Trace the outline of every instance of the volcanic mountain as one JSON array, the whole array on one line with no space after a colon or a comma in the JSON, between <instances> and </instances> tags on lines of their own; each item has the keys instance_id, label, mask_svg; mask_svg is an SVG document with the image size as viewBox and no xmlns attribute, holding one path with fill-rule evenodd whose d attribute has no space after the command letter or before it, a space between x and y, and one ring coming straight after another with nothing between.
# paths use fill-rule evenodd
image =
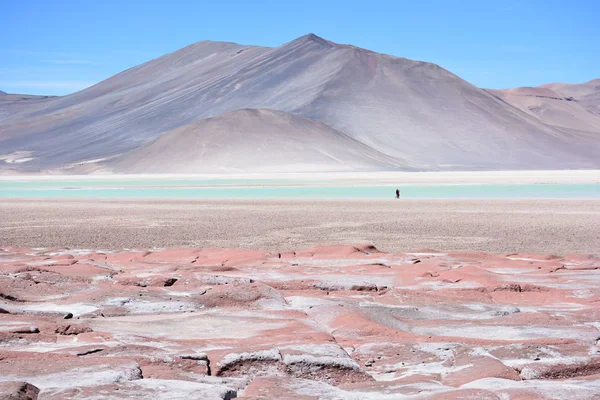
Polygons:
<instances>
[{"instance_id":1,"label":"volcanic mountain","mask_svg":"<svg viewBox=\"0 0 600 400\"><path fill-rule=\"evenodd\" d=\"M254 162L264 163L265 170L277 165L285 170L304 169L325 154L342 162L316 162L312 169L392 169L397 168L426 170L457 169L465 170L484 169L592 168L600 166L597 156L599 137L544 123L538 118L511 105L496 95L476 87L437 65L377 53L348 45L340 45L310 34L275 48L247 46L230 43L203 41L125 71L82 91L67 96L33 101L0 119L0 147L2 153L29 152L30 160L11 167L29 171L56 169L81 163L122 172L147 171L192 172L263 169ZM287 147L293 156L293 164L285 157L275 157L274 151L267 150L259 158L261 142L271 149L304 140L303 148ZM178 156L178 152L191 149L212 149L209 154ZM291 129L282 128L292 117L274 112L280 111L297 116L300 127L294 122ZM262 109L258 114L229 114L240 109ZM229 123L240 116L252 129ZM167 158L159 153L159 146L169 149ZM222 117L209 122L201 120L218 116ZM233 129L224 132L224 125Z\"/></svg>"}]
</instances>

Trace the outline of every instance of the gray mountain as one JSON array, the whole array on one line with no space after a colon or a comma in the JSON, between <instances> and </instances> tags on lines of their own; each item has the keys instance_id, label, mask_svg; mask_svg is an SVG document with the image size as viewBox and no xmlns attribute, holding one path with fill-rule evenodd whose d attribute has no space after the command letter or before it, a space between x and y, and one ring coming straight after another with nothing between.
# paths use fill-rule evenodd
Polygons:
<instances>
[{"instance_id":1,"label":"gray mountain","mask_svg":"<svg viewBox=\"0 0 600 400\"><path fill-rule=\"evenodd\" d=\"M190 123L165 134L152 142L106 163L114 172L146 173L251 172L285 172L391 170L407 167L395 159L380 153L319 122L280 111L244 109Z\"/></svg>"},{"instance_id":2,"label":"gray mountain","mask_svg":"<svg viewBox=\"0 0 600 400\"><path fill-rule=\"evenodd\" d=\"M35 105L39 105L45 100L54 97L52 96L26 95L22 94L9 94L5 92L0 92L0 140L2 137L2 120L7 118L10 116L29 110Z\"/></svg>"},{"instance_id":3,"label":"gray mountain","mask_svg":"<svg viewBox=\"0 0 600 400\"><path fill-rule=\"evenodd\" d=\"M65 165L113 157L138 149L166 133L207 118L246 108L278 110L321 122L379 152L400 160L396 164L419 169L496 169L583 168L598 167L598 139L550 126L434 64L385 55L352 46L336 44L310 34L276 48L246 46L230 43L200 42L123 72L80 92L35 104L0 121L0 147L6 153L29 151L33 160L19 164L19 168L34 170L59 168ZM163 168L172 170L166 162Z\"/></svg>"}]
</instances>

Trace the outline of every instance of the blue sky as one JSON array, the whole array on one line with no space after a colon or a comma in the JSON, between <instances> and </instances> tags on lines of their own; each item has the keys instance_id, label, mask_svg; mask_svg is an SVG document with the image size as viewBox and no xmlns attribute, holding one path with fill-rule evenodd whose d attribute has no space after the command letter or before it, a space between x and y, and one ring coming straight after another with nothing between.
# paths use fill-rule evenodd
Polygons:
<instances>
[{"instance_id":1,"label":"blue sky","mask_svg":"<svg viewBox=\"0 0 600 400\"><path fill-rule=\"evenodd\" d=\"M198 41L206 39L269 46L276 46L310 32L339 43L347 43L389 54L436 63L480 87L497 88L538 85L551 82L579 83L600 77L600 3L594 0L452 1L358 1L319 0L288 1L196 0L147 1L129 0L0 0L0 90L14 93L65 94L77 91L126 69Z\"/></svg>"}]
</instances>

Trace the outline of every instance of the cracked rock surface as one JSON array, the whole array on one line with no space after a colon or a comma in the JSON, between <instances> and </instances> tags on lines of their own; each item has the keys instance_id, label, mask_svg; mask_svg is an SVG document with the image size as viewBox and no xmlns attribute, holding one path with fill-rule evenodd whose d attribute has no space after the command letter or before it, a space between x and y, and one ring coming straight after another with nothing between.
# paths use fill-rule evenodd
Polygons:
<instances>
[{"instance_id":1,"label":"cracked rock surface","mask_svg":"<svg viewBox=\"0 0 600 400\"><path fill-rule=\"evenodd\" d=\"M56 249L0 248L0 399L84 399L88 398L209 399L471 399L597 399L600 392L600 258L572 254L563 257L526 254L445 253L429 250L406 253L382 253L372 246L335 246L279 251L177 248L112 251Z\"/></svg>"}]
</instances>

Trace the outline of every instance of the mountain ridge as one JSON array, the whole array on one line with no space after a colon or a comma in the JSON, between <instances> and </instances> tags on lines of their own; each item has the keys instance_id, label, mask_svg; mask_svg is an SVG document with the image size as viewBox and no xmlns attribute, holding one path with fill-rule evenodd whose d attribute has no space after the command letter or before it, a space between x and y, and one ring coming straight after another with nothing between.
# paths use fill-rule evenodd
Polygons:
<instances>
[{"instance_id":1,"label":"mountain ridge","mask_svg":"<svg viewBox=\"0 0 600 400\"><path fill-rule=\"evenodd\" d=\"M67 96L41 101L0 118L0 147L9 152L31 151L32 159L18 167L30 171L59 169L66 165L124 155L149 143L166 133L191 123L246 108L278 110L322 123L379 152L408 164L407 168L430 170L461 169L504 169L589 168L599 166L592 152L599 146L594 138L575 136L516 107L495 94L477 87L435 64L382 54L349 45L339 45L311 33L273 48L209 41L198 42L117 74L91 87Z\"/></svg>"}]
</instances>

